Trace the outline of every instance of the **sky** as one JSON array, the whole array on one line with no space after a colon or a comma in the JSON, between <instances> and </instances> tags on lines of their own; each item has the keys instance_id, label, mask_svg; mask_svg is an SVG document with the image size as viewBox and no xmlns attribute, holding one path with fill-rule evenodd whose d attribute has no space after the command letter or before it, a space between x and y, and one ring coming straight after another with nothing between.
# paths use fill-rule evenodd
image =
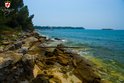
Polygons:
<instances>
[{"instance_id":1,"label":"sky","mask_svg":"<svg viewBox=\"0 0 124 83\"><path fill-rule=\"evenodd\" d=\"M24 4L28 6L29 11L30 15L33 14L36 16L33 19L33 21L34 25L43 26L68 26L79 27L83 27L89 29L96 29L107 28L120 29L124 29L124 0L34 0L24 0Z\"/></svg>"}]
</instances>

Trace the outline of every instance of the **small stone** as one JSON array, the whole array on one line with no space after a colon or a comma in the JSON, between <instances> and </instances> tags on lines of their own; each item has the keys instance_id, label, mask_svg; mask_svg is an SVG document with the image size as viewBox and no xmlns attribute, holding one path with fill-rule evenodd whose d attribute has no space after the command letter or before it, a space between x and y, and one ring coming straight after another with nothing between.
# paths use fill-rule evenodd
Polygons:
<instances>
[{"instance_id":1,"label":"small stone","mask_svg":"<svg viewBox=\"0 0 124 83\"><path fill-rule=\"evenodd\" d=\"M9 50L15 50L15 45L12 45L7 48Z\"/></svg>"},{"instance_id":2,"label":"small stone","mask_svg":"<svg viewBox=\"0 0 124 83\"><path fill-rule=\"evenodd\" d=\"M5 45L9 45L11 43L9 41L5 41L1 44Z\"/></svg>"},{"instance_id":3,"label":"small stone","mask_svg":"<svg viewBox=\"0 0 124 83\"><path fill-rule=\"evenodd\" d=\"M28 47L22 47L19 51L20 54L21 52L24 56L28 51Z\"/></svg>"}]
</instances>

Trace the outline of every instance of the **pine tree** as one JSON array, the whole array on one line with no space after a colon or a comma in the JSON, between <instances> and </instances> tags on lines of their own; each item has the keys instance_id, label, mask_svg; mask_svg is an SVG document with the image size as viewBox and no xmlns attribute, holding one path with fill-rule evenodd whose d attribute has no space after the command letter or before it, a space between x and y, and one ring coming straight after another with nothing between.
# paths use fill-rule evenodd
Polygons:
<instances>
[{"instance_id":1,"label":"pine tree","mask_svg":"<svg viewBox=\"0 0 124 83\"><path fill-rule=\"evenodd\" d=\"M23 0L9 0L11 3L11 7L8 9L14 9L14 11L13 11L7 15L4 15L4 12L0 11L0 25L4 25L9 27L12 28L20 28L21 26L22 30L28 31L29 30L33 30L33 25L32 20L34 16L34 15L29 16L29 13L28 8L29 7L25 6L24 7ZM4 8L5 10L4 3L6 1L8 0L0 0L0 9L3 9Z\"/></svg>"}]
</instances>

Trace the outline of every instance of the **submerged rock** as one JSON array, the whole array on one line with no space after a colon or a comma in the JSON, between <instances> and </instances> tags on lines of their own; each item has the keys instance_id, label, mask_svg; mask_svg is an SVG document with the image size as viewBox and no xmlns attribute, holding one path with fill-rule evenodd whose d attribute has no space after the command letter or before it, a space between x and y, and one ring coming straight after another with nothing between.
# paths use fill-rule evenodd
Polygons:
<instances>
[{"instance_id":1,"label":"submerged rock","mask_svg":"<svg viewBox=\"0 0 124 83\"><path fill-rule=\"evenodd\" d=\"M61 40L62 39L56 38L53 39L57 40Z\"/></svg>"}]
</instances>

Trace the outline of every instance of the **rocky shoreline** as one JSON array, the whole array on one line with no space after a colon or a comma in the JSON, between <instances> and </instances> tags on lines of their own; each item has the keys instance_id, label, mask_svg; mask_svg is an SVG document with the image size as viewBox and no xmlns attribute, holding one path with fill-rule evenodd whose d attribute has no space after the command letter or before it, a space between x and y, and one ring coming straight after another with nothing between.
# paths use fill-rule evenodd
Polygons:
<instances>
[{"instance_id":1,"label":"rocky shoreline","mask_svg":"<svg viewBox=\"0 0 124 83\"><path fill-rule=\"evenodd\" d=\"M22 32L24 33L19 33L18 36L14 35L10 36L11 37L16 37L14 38L6 39L6 38L1 41L0 50L0 83L111 83L107 81L102 79L99 74L98 71L99 71L95 66L93 63L77 54L70 51L61 44L57 45L57 47L55 48L47 48L47 42L53 41L42 36L35 32L26 33Z\"/></svg>"}]
</instances>

